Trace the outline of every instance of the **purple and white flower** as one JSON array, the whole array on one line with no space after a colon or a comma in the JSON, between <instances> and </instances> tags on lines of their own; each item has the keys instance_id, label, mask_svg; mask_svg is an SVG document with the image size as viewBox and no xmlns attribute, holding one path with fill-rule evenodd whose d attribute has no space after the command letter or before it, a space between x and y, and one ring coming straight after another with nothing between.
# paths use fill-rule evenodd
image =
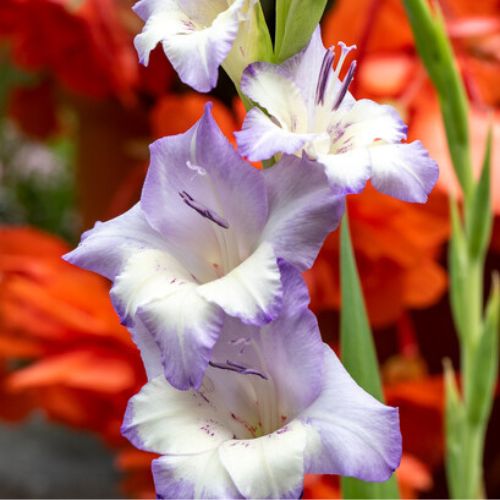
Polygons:
<instances>
[{"instance_id":1,"label":"purple and white flower","mask_svg":"<svg viewBox=\"0 0 500 500\"><path fill-rule=\"evenodd\" d=\"M244 71L241 83L242 92L261 107L250 110L244 122L242 131L236 133L240 152L253 161L267 159L279 153L304 154L324 167L333 192L345 194L361 192L368 180L380 191L405 201L424 203L438 178L438 168L419 141L408 144L400 142L406 139L407 128L394 108L387 105L380 105L368 99L355 100L348 90L355 73L356 61L352 62L343 81L340 80L340 72L347 56L353 48L339 42L340 53L335 69L331 68L335 58L335 50L323 46L318 28L308 45L302 52L279 65L260 62L252 64Z\"/></svg>"},{"instance_id":2,"label":"purple and white flower","mask_svg":"<svg viewBox=\"0 0 500 500\"><path fill-rule=\"evenodd\" d=\"M242 29L249 30L248 24L241 25L256 15L253 11L256 0L141 0L134 5L134 11L146 22L142 33L136 36L135 45L141 62L147 66L150 53L161 41L165 53L183 82L201 92L209 92L217 83L219 69L232 50L239 33ZM248 54L238 54L238 58L249 63Z\"/></svg>"},{"instance_id":3,"label":"purple and white flower","mask_svg":"<svg viewBox=\"0 0 500 500\"><path fill-rule=\"evenodd\" d=\"M143 352L152 352L159 345L165 376L174 387L181 389L198 388L221 330L225 315L236 317L248 324L261 325L276 318L281 308L283 294L278 261L286 261L303 271L311 266L326 235L337 226L344 207L343 198L332 198L322 168L314 168L293 156L284 158L271 169L260 171L241 159L214 122L208 105L203 117L187 133L158 140L151 147L151 163L139 203L123 215L104 223L99 223L83 235L80 245L65 257L69 262L107 277L114 283L110 295L123 323L132 331L135 340Z\"/></svg>"},{"instance_id":4,"label":"purple and white flower","mask_svg":"<svg viewBox=\"0 0 500 500\"><path fill-rule=\"evenodd\" d=\"M365 392L353 381L331 349L321 341L315 316L308 310L308 293L298 272L290 266L282 263L282 274L285 297L282 313L277 320L263 327L251 327L231 318L226 322L199 390L180 391L170 386L162 376L152 379L129 402L121 432L137 447L163 455L151 464L158 498L299 498L303 487L303 478L306 473L339 474L369 481L386 481L399 464L401 456L401 439L398 410L382 404Z\"/></svg>"}]
</instances>

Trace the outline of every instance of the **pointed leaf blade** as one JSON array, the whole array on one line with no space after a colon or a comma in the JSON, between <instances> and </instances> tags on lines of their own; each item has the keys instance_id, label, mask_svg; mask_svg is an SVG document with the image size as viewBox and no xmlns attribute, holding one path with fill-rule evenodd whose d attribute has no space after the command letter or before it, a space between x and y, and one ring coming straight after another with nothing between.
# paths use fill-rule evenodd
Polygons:
<instances>
[{"instance_id":1,"label":"pointed leaf blade","mask_svg":"<svg viewBox=\"0 0 500 500\"><path fill-rule=\"evenodd\" d=\"M378 367L375 347L363 297L351 241L347 215L345 215L342 223L340 256L342 301L341 318L341 351L343 364L357 383L374 397L383 402L382 385ZM357 498L361 499L376 498L399 498L398 486L394 475L389 481L382 483L370 483L351 478L341 478L343 498Z\"/></svg>"}]
</instances>

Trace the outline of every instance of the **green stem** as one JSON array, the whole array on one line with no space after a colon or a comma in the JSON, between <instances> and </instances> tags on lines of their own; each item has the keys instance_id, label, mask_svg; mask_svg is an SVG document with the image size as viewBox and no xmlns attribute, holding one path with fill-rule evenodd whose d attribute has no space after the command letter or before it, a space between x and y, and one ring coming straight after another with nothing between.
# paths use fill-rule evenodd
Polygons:
<instances>
[{"instance_id":1,"label":"green stem","mask_svg":"<svg viewBox=\"0 0 500 500\"><path fill-rule=\"evenodd\" d=\"M483 312L483 263L482 258L469 263L468 275L466 281L466 292L465 315L467 325L465 330L466 334L461 343L461 354L464 414L463 415L462 440L463 450L461 455L460 472L460 486L455 489L456 498L476 499L481 498L482 484L482 462L486 422L480 421L473 421L470 417L473 408L472 395L475 390L474 363L480 337Z\"/></svg>"},{"instance_id":2,"label":"green stem","mask_svg":"<svg viewBox=\"0 0 500 500\"><path fill-rule=\"evenodd\" d=\"M464 296L467 303L463 305L466 309L466 338L462 340L466 343L467 352L474 351L481 334L481 328L483 313L483 259L478 259L469 263L468 274L466 278L466 293ZM466 403L467 405L467 396Z\"/></svg>"},{"instance_id":3,"label":"green stem","mask_svg":"<svg viewBox=\"0 0 500 500\"><path fill-rule=\"evenodd\" d=\"M463 484L462 493L460 497L468 499L476 499L481 498L481 491L482 459L484 444L484 425L475 425L468 422L464 428L464 453L463 470Z\"/></svg>"}]
</instances>

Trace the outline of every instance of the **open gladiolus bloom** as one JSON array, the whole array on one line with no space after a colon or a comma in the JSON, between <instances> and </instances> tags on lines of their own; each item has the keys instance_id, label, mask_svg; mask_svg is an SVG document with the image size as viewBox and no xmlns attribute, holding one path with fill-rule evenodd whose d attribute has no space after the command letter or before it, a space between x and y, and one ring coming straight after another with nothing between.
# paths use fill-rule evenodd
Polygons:
<instances>
[{"instance_id":1,"label":"open gladiolus bloom","mask_svg":"<svg viewBox=\"0 0 500 500\"><path fill-rule=\"evenodd\" d=\"M337 225L343 208L343 201L329 195L322 170L312 168L295 157L284 158L272 171L260 172L240 159L213 121L208 107L204 117L188 133L157 141L151 148L152 162L144 187L140 204L116 219L98 225L84 236L80 247L65 257L69 261L101 274L115 282L111 291L114 304L123 322L133 330L136 343L145 351L155 343L159 345L166 378L177 388L199 387L226 314L240 319L247 324L262 325L276 318L280 312L283 295L278 260L283 259L304 270L310 267L326 234ZM244 192L238 192L238 186L245 186Z\"/></svg>"},{"instance_id":2,"label":"open gladiolus bloom","mask_svg":"<svg viewBox=\"0 0 500 500\"><path fill-rule=\"evenodd\" d=\"M254 107L248 114L241 132L236 133L241 153L253 160L267 159L279 153L302 154L323 166L333 192L343 194L360 192L370 178L375 188L384 193L406 201L425 202L438 177L438 167L418 141L408 144L400 144L406 137L406 127L394 108L365 99L356 101L348 91L357 65L353 61L343 81L338 78L344 62L352 48L340 43L338 47L340 54L335 70L331 67L335 57L335 49L324 49L318 29L307 48L281 65L258 63L250 65L243 74L242 91L268 113Z\"/></svg>"},{"instance_id":3,"label":"open gladiolus bloom","mask_svg":"<svg viewBox=\"0 0 500 500\"><path fill-rule=\"evenodd\" d=\"M247 326L234 318L226 322L220 339L213 352L213 359L199 390L181 391L172 388L161 376L153 379L131 400L124 421L123 432L138 448L164 455L153 462L153 472L158 496L166 498L296 498L302 493L304 473L330 473L355 476L368 481L385 481L400 463L401 447L397 410L383 405L359 388L343 368L333 351L321 341L314 316L307 308L308 294L297 271L287 265L281 268L285 300L280 318L262 328Z\"/></svg>"}]
</instances>

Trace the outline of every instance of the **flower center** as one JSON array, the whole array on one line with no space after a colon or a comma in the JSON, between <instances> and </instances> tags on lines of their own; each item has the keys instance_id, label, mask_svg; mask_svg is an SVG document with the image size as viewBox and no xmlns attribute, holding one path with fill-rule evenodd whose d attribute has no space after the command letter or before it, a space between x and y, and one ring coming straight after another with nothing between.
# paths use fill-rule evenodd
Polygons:
<instances>
[{"instance_id":1,"label":"flower center","mask_svg":"<svg viewBox=\"0 0 500 500\"><path fill-rule=\"evenodd\" d=\"M267 365L266 358L262 352L263 346L258 335L252 335L246 336L241 336L226 340L225 345L221 352L215 354L215 359L209 363L210 367L199 394L215 409L220 416L220 420L226 428L231 429L235 439L251 439L272 433L282 428L294 415L290 414L287 404L280 392L279 382L273 378L273 370ZM221 358L227 360L222 363Z\"/></svg>"}]
</instances>

